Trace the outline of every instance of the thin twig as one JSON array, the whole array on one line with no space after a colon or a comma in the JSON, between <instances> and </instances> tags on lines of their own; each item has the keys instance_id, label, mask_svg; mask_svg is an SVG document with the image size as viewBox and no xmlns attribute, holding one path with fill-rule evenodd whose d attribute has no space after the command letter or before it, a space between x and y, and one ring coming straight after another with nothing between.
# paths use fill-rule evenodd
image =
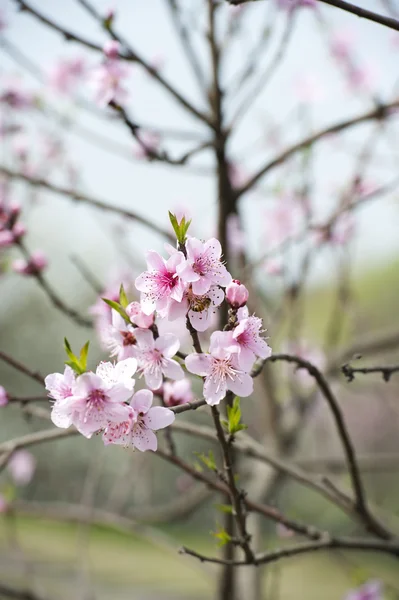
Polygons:
<instances>
[{"instance_id":1,"label":"thin twig","mask_svg":"<svg viewBox=\"0 0 399 600\"><path fill-rule=\"evenodd\" d=\"M385 382L389 382L389 381L393 373L399 372L399 366L393 366L359 367L353 367L348 364L344 364L341 368L342 374L343 372L349 383L355 379L355 374L364 374L381 373L382 377Z\"/></svg>"}]
</instances>

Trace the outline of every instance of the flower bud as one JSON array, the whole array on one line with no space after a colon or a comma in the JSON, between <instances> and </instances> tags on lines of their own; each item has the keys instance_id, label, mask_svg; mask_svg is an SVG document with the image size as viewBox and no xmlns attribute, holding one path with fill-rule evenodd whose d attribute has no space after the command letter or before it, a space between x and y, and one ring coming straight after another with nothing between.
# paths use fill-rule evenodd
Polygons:
<instances>
[{"instance_id":1,"label":"flower bud","mask_svg":"<svg viewBox=\"0 0 399 600\"><path fill-rule=\"evenodd\" d=\"M115 59L119 57L120 45L116 40L112 40L108 41L104 44L103 51L106 57L110 59Z\"/></svg>"},{"instance_id":2,"label":"flower bud","mask_svg":"<svg viewBox=\"0 0 399 600\"><path fill-rule=\"evenodd\" d=\"M2 386L0 386L0 407L2 407L8 404L8 396L6 391L4 387Z\"/></svg>"},{"instance_id":3,"label":"flower bud","mask_svg":"<svg viewBox=\"0 0 399 600\"><path fill-rule=\"evenodd\" d=\"M233 279L226 289L226 297L227 301L232 307L237 309L244 306L247 302L249 295L247 288L238 280Z\"/></svg>"},{"instance_id":4,"label":"flower bud","mask_svg":"<svg viewBox=\"0 0 399 600\"><path fill-rule=\"evenodd\" d=\"M146 329L151 327L154 323L154 314L146 315L141 309L141 305L137 302L131 302L126 308L126 313L130 319L133 324L140 328Z\"/></svg>"}]
</instances>

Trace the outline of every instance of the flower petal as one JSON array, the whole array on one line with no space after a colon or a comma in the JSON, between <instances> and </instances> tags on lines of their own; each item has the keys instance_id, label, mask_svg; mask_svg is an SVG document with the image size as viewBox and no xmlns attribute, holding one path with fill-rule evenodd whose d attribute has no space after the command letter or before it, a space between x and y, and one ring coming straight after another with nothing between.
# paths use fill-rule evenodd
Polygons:
<instances>
[{"instance_id":1,"label":"flower petal","mask_svg":"<svg viewBox=\"0 0 399 600\"><path fill-rule=\"evenodd\" d=\"M153 431L145 427L139 427L137 424L133 429L131 437L132 443L138 450L143 452L148 450L157 451L157 438Z\"/></svg>"},{"instance_id":2,"label":"flower petal","mask_svg":"<svg viewBox=\"0 0 399 600\"><path fill-rule=\"evenodd\" d=\"M155 347L164 357L168 358L172 358L178 351L180 346L180 342L177 336L171 333L167 333L155 339Z\"/></svg>"},{"instance_id":3,"label":"flower petal","mask_svg":"<svg viewBox=\"0 0 399 600\"><path fill-rule=\"evenodd\" d=\"M139 347L141 351L146 351L154 349L154 337L152 331L147 329L143 329L137 328L135 331L135 336Z\"/></svg>"},{"instance_id":4,"label":"flower petal","mask_svg":"<svg viewBox=\"0 0 399 600\"><path fill-rule=\"evenodd\" d=\"M191 353L187 356L185 360L185 364L187 368L191 373L201 376L206 376L210 374L212 367L212 357L208 354Z\"/></svg>"},{"instance_id":5,"label":"flower petal","mask_svg":"<svg viewBox=\"0 0 399 600\"><path fill-rule=\"evenodd\" d=\"M192 289L194 294L199 295L205 295L209 290L212 284L212 279L211 279L206 276L203 276L198 279L198 281L194 281L192 284Z\"/></svg>"},{"instance_id":6,"label":"flower petal","mask_svg":"<svg viewBox=\"0 0 399 600\"><path fill-rule=\"evenodd\" d=\"M133 409L138 413L147 413L151 406L153 402L153 393L149 390L143 389L135 393L130 404Z\"/></svg>"},{"instance_id":7,"label":"flower petal","mask_svg":"<svg viewBox=\"0 0 399 600\"><path fill-rule=\"evenodd\" d=\"M182 368L178 362L174 360L170 359L164 359L162 365L162 369L165 376L171 379L175 380L179 380L184 378L184 372Z\"/></svg>"},{"instance_id":8,"label":"flower petal","mask_svg":"<svg viewBox=\"0 0 399 600\"><path fill-rule=\"evenodd\" d=\"M214 405L219 404L221 400L225 397L227 389L226 384L226 377L212 377L210 376L206 378L204 385L204 397L206 401L209 405Z\"/></svg>"},{"instance_id":9,"label":"flower petal","mask_svg":"<svg viewBox=\"0 0 399 600\"><path fill-rule=\"evenodd\" d=\"M175 419L175 415L172 411L167 408L157 406L150 409L143 419L143 421L148 428L153 430L157 430L162 429L170 425Z\"/></svg>"},{"instance_id":10,"label":"flower petal","mask_svg":"<svg viewBox=\"0 0 399 600\"><path fill-rule=\"evenodd\" d=\"M153 270L156 271L165 271L166 269L165 262L163 258L159 255L159 253L153 250L150 250L146 252L146 260L148 268L149 271Z\"/></svg>"},{"instance_id":11,"label":"flower petal","mask_svg":"<svg viewBox=\"0 0 399 600\"><path fill-rule=\"evenodd\" d=\"M234 379L227 378L227 388L231 390L235 394L240 397L246 397L251 395L253 391L253 379L249 374L243 373Z\"/></svg>"}]
</instances>

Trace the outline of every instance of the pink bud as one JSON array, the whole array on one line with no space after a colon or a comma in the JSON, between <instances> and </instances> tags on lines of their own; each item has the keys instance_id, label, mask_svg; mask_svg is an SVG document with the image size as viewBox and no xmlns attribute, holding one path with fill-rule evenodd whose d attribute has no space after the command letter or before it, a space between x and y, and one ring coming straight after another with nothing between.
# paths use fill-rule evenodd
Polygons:
<instances>
[{"instance_id":1,"label":"pink bud","mask_svg":"<svg viewBox=\"0 0 399 600\"><path fill-rule=\"evenodd\" d=\"M31 481L36 467L36 461L32 454L25 450L19 450L14 452L8 464L8 469L16 485L26 485Z\"/></svg>"},{"instance_id":2,"label":"pink bud","mask_svg":"<svg viewBox=\"0 0 399 600\"><path fill-rule=\"evenodd\" d=\"M4 230L0 232L0 248L2 247L6 247L12 245L14 242L14 237L10 230Z\"/></svg>"},{"instance_id":3,"label":"pink bud","mask_svg":"<svg viewBox=\"0 0 399 600\"><path fill-rule=\"evenodd\" d=\"M130 319L132 323L141 328L145 328L146 329L152 326L154 322L154 315L146 315L141 309L140 303L136 302L132 302L125 308L126 312Z\"/></svg>"},{"instance_id":4,"label":"pink bud","mask_svg":"<svg viewBox=\"0 0 399 600\"><path fill-rule=\"evenodd\" d=\"M21 207L20 203L19 203L15 201L11 202L9 206L9 210L10 214L14 217L18 217L21 211Z\"/></svg>"},{"instance_id":5,"label":"pink bud","mask_svg":"<svg viewBox=\"0 0 399 600\"><path fill-rule=\"evenodd\" d=\"M107 58L111 59L115 59L119 57L120 47L120 43L115 40L111 40L109 41L108 41L104 44L103 51Z\"/></svg>"},{"instance_id":6,"label":"pink bud","mask_svg":"<svg viewBox=\"0 0 399 600\"><path fill-rule=\"evenodd\" d=\"M249 295L247 288L238 280L234 279L226 288L226 298L228 302L232 307L237 309L244 306L247 302Z\"/></svg>"},{"instance_id":7,"label":"pink bud","mask_svg":"<svg viewBox=\"0 0 399 600\"><path fill-rule=\"evenodd\" d=\"M2 386L0 386L0 407L2 407L8 404L8 396L6 391L4 387Z\"/></svg>"},{"instance_id":8,"label":"pink bud","mask_svg":"<svg viewBox=\"0 0 399 600\"><path fill-rule=\"evenodd\" d=\"M32 253L29 261L22 259L18 259L14 261L11 266L14 271L20 274L25 275L34 275L39 273L47 266L48 262L46 256L40 251L36 251Z\"/></svg>"},{"instance_id":9,"label":"pink bud","mask_svg":"<svg viewBox=\"0 0 399 600\"><path fill-rule=\"evenodd\" d=\"M18 241L26 232L26 228L22 223L18 222L14 225L14 226L12 230L13 238L14 236L14 241Z\"/></svg>"},{"instance_id":10,"label":"pink bud","mask_svg":"<svg viewBox=\"0 0 399 600\"><path fill-rule=\"evenodd\" d=\"M38 250L34 252L33 252L31 256L31 260L30 262L33 269L34 267L35 271L41 271L48 266L48 262L47 258L42 251Z\"/></svg>"}]
</instances>

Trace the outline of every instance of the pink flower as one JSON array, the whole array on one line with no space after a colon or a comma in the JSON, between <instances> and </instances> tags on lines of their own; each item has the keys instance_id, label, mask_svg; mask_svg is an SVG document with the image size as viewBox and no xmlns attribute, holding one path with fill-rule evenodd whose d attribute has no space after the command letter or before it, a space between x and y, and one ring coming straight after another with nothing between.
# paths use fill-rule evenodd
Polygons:
<instances>
[{"instance_id":1,"label":"pink flower","mask_svg":"<svg viewBox=\"0 0 399 600\"><path fill-rule=\"evenodd\" d=\"M383 594L382 585L380 581L376 580L370 580L360 587L356 589L352 590L345 596L345 600L383 600Z\"/></svg>"},{"instance_id":2,"label":"pink flower","mask_svg":"<svg viewBox=\"0 0 399 600\"><path fill-rule=\"evenodd\" d=\"M141 328L150 328L154 323L154 314L149 315L145 314L142 310L139 302L131 302L126 308L126 313L130 319L132 323Z\"/></svg>"},{"instance_id":3,"label":"pink flower","mask_svg":"<svg viewBox=\"0 0 399 600\"><path fill-rule=\"evenodd\" d=\"M156 452L157 448L157 438L154 431L167 427L174 421L175 417L174 413L169 409L162 407L152 407L153 397L153 393L148 390L139 390L133 397L129 409L129 416L127 420L118 425L110 424L104 432L103 439L105 444L121 444L125 446L132 446L141 451L151 450Z\"/></svg>"},{"instance_id":4,"label":"pink flower","mask_svg":"<svg viewBox=\"0 0 399 600\"><path fill-rule=\"evenodd\" d=\"M50 392L50 396L56 399L52 409L51 418L55 425L62 428L67 428L73 424L84 436L90 438L93 433L107 427L109 422L121 423L128 418L129 410L125 403L132 395L133 384L130 380L137 368L137 363L135 359L131 358L110 367L103 363L98 368L96 374L88 372L78 376L72 383L70 390L66 389L59 396L60 378L53 374L47 377L45 381L46 387ZM69 387L71 374L65 371L63 384L67 375L68 380L65 387ZM61 398L64 393L69 394ZM113 368L115 373L111 374ZM56 384L54 389L54 380Z\"/></svg>"},{"instance_id":5,"label":"pink flower","mask_svg":"<svg viewBox=\"0 0 399 600\"><path fill-rule=\"evenodd\" d=\"M11 231L7 230L4 230L0 231L0 248L5 247L7 247L13 244L15 240L13 235Z\"/></svg>"},{"instance_id":6,"label":"pink flower","mask_svg":"<svg viewBox=\"0 0 399 600\"><path fill-rule=\"evenodd\" d=\"M159 337L155 341L151 331L142 329L136 330L137 347L137 351L136 355L139 368L139 372L143 374L147 385L151 389L156 390L160 388L162 384L163 376L176 380L184 378L184 371L177 361L171 359L179 349L180 345L178 338L174 335L169 333Z\"/></svg>"},{"instance_id":7,"label":"pink flower","mask_svg":"<svg viewBox=\"0 0 399 600\"><path fill-rule=\"evenodd\" d=\"M277 523L276 526L276 532L277 536L283 539L286 539L294 536L295 532L287 527L282 523Z\"/></svg>"},{"instance_id":8,"label":"pink flower","mask_svg":"<svg viewBox=\"0 0 399 600\"><path fill-rule=\"evenodd\" d=\"M40 251L34 251L29 260L22 259L14 260L11 266L13 270L18 273L24 275L34 275L39 273L46 267L48 262L46 256Z\"/></svg>"},{"instance_id":9,"label":"pink flower","mask_svg":"<svg viewBox=\"0 0 399 600\"><path fill-rule=\"evenodd\" d=\"M49 84L55 91L61 94L69 95L74 92L77 86L83 79L86 73L86 67L84 57L76 57L71 59L63 59L58 61L51 69L49 73Z\"/></svg>"},{"instance_id":10,"label":"pink flower","mask_svg":"<svg viewBox=\"0 0 399 600\"><path fill-rule=\"evenodd\" d=\"M370 64L360 66L350 66L348 73L348 77L349 87L351 91L367 93L371 92L375 89L377 81L377 72L375 66Z\"/></svg>"},{"instance_id":11,"label":"pink flower","mask_svg":"<svg viewBox=\"0 0 399 600\"><path fill-rule=\"evenodd\" d=\"M116 59L119 57L120 51L120 44L118 41L114 40L109 40L104 44L103 51L105 55L108 59Z\"/></svg>"},{"instance_id":12,"label":"pink flower","mask_svg":"<svg viewBox=\"0 0 399 600\"><path fill-rule=\"evenodd\" d=\"M249 293L246 287L237 279L233 279L227 287L226 290L226 297L227 301L232 307L237 309L242 307L248 302Z\"/></svg>"},{"instance_id":13,"label":"pink flower","mask_svg":"<svg viewBox=\"0 0 399 600\"><path fill-rule=\"evenodd\" d=\"M189 285L184 293L182 301L180 303L170 299L166 312L166 316L169 321L172 321L187 315L192 325L197 331L202 332L212 326L213 318L217 311L217 307L224 301L224 293L222 289L217 286L212 285L206 294L198 295L193 293L192 285Z\"/></svg>"},{"instance_id":14,"label":"pink flower","mask_svg":"<svg viewBox=\"0 0 399 600\"><path fill-rule=\"evenodd\" d=\"M326 243L330 243L333 245L345 245L353 238L355 231L355 223L352 215L347 211L346 211L337 216L331 224L330 223L325 226L314 227L314 232L313 236L314 242L318 245Z\"/></svg>"},{"instance_id":15,"label":"pink flower","mask_svg":"<svg viewBox=\"0 0 399 600\"><path fill-rule=\"evenodd\" d=\"M33 107L34 103L34 99L33 94L27 91L22 88L20 80L16 79L11 79L0 93L0 102L6 105L11 108L18 109L24 109Z\"/></svg>"},{"instance_id":16,"label":"pink flower","mask_svg":"<svg viewBox=\"0 0 399 600\"><path fill-rule=\"evenodd\" d=\"M29 452L25 450L18 450L13 453L7 465L7 467L13 480L16 485L27 485L33 477L36 466L36 461L33 455Z\"/></svg>"},{"instance_id":17,"label":"pink flower","mask_svg":"<svg viewBox=\"0 0 399 600\"><path fill-rule=\"evenodd\" d=\"M112 100L118 104L123 104L127 96L127 90L122 86L122 81L127 78L129 73L127 68L123 65L121 61L117 59L106 59L104 63L96 68L92 74L91 81L95 91L96 102L101 106L107 106Z\"/></svg>"},{"instance_id":18,"label":"pink flower","mask_svg":"<svg viewBox=\"0 0 399 600\"><path fill-rule=\"evenodd\" d=\"M270 245L279 245L289 238L297 236L300 232L303 220L303 210L298 199L293 196L288 194L283 194L276 202L273 208L266 213L266 236Z\"/></svg>"},{"instance_id":19,"label":"pink flower","mask_svg":"<svg viewBox=\"0 0 399 600\"><path fill-rule=\"evenodd\" d=\"M184 261L184 256L182 252L175 252L166 260L161 257L157 252L151 250L147 252L146 258L148 270L144 272L136 278L135 283L136 288L141 292L141 298L140 300L143 312L149 316L156 309L160 310L166 309L169 298L176 300L178 302L182 301L184 290L184 285L179 276L177 270Z\"/></svg>"},{"instance_id":20,"label":"pink flower","mask_svg":"<svg viewBox=\"0 0 399 600\"><path fill-rule=\"evenodd\" d=\"M2 407L8 404L8 395L4 387L0 385L0 407Z\"/></svg>"},{"instance_id":21,"label":"pink flower","mask_svg":"<svg viewBox=\"0 0 399 600\"><path fill-rule=\"evenodd\" d=\"M248 311L247 306L239 309L237 315L239 323L232 331L233 338L239 347L238 362L241 368L245 371L250 371L257 357L264 359L270 356L272 351L265 340L260 336L262 325L262 320L254 316L248 316Z\"/></svg>"},{"instance_id":22,"label":"pink flower","mask_svg":"<svg viewBox=\"0 0 399 600\"><path fill-rule=\"evenodd\" d=\"M45 387L49 392L49 396L56 401L61 401L71 396L72 396L72 389L75 382L75 375L73 370L69 366L65 366L64 372L63 374L57 373L50 374L46 376L45 381Z\"/></svg>"},{"instance_id":23,"label":"pink flower","mask_svg":"<svg viewBox=\"0 0 399 600\"><path fill-rule=\"evenodd\" d=\"M263 268L268 275L274 276L278 276L283 275L284 271L284 265L283 261L281 257L272 257L265 260L263 264Z\"/></svg>"},{"instance_id":24,"label":"pink flower","mask_svg":"<svg viewBox=\"0 0 399 600\"><path fill-rule=\"evenodd\" d=\"M187 260L179 264L176 269L182 280L186 283L192 283L193 294L202 295L207 293L213 284L224 286L228 285L231 280L231 276L221 261L222 250L220 243L216 238L212 238L204 243L195 238L189 238L186 243Z\"/></svg>"},{"instance_id":25,"label":"pink flower","mask_svg":"<svg viewBox=\"0 0 399 600\"><path fill-rule=\"evenodd\" d=\"M176 406L191 402L192 402L194 397L191 387L191 382L187 377L178 381L172 382L165 382L163 386L163 397L164 401L167 406Z\"/></svg>"},{"instance_id":26,"label":"pink flower","mask_svg":"<svg viewBox=\"0 0 399 600\"><path fill-rule=\"evenodd\" d=\"M205 354L193 353L186 357L185 362L187 368L190 372L205 378L203 391L206 402L210 405L216 405L226 396L227 390L231 390L235 394L241 397L247 397L253 392L253 381L251 377L240 368L237 357L239 349L232 336L232 332L224 332L216 331L211 336L211 341L209 350L209 354Z\"/></svg>"},{"instance_id":27,"label":"pink flower","mask_svg":"<svg viewBox=\"0 0 399 600\"><path fill-rule=\"evenodd\" d=\"M110 356L116 356L118 361L120 361L136 355L136 331L133 325L126 322L119 313L112 309L111 324L104 326L100 333L103 344L110 352Z\"/></svg>"},{"instance_id":28,"label":"pink flower","mask_svg":"<svg viewBox=\"0 0 399 600\"><path fill-rule=\"evenodd\" d=\"M343 28L333 33L330 39L330 45L332 54L338 59L346 60L346 61L350 58L350 54L353 49L356 38L355 32L351 29Z\"/></svg>"}]
</instances>

